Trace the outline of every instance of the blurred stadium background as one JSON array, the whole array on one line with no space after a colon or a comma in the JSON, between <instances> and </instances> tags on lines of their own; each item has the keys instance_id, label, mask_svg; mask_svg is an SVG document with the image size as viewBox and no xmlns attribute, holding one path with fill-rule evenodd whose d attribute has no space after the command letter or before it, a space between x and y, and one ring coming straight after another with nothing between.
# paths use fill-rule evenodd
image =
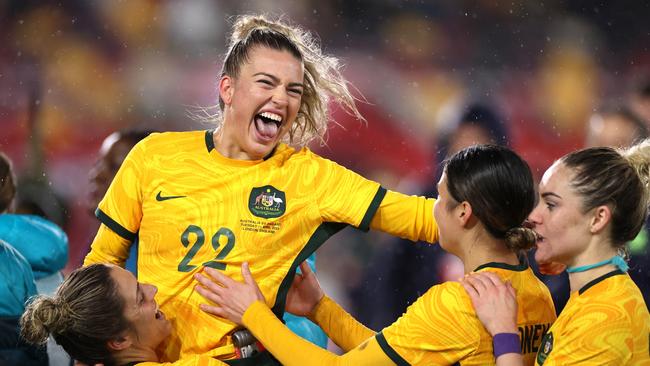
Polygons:
<instances>
[{"instance_id":1,"label":"blurred stadium background","mask_svg":"<svg viewBox=\"0 0 650 366\"><path fill-rule=\"evenodd\" d=\"M21 178L22 195L65 229L70 239L70 255L67 271L79 266L98 224L87 212L88 175L103 139L113 131L134 127L161 130L181 130L210 128L190 118L188 111L216 104L216 87L230 16L245 13L285 14L288 19L316 33L326 51L341 57L345 64L344 73L367 101L359 106L368 121L365 125L336 110L327 146L312 146L320 153L388 187L408 193L427 192L434 184L439 136L452 129L466 106L478 102L493 106L506 121L510 145L525 157L538 176L555 158L584 145L586 125L593 112L606 103L624 104L633 102L637 85L650 75L650 3L646 1L408 1L388 0L222 1L200 0L58 1L0 0L0 149L12 159ZM321 278L334 297L354 308L348 295L364 285L364 271L388 238L376 233L360 236L350 231L334 238L319 252L318 265Z\"/></svg>"}]
</instances>

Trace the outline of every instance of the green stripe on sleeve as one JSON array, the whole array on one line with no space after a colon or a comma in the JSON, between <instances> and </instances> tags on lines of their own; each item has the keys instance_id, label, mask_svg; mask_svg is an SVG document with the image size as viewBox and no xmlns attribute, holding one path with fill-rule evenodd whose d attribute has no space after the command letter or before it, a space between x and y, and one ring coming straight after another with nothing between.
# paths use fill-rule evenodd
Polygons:
<instances>
[{"instance_id":1,"label":"green stripe on sleeve","mask_svg":"<svg viewBox=\"0 0 650 366\"><path fill-rule=\"evenodd\" d=\"M136 239L137 233L131 232L118 223L98 208L97 208L95 212L96 217L105 225L110 229L123 238L132 242Z\"/></svg>"},{"instance_id":2,"label":"green stripe on sleeve","mask_svg":"<svg viewBox=\"0 0 650 366\"><path fill-rule=\"evenodd\" d=\"M382 332L378 332L375 337L380 347L384 352L396 365L401 366L410 366L410 364L405 360L389 345Z\"/></svg>"},{"instance_id":3,"label":"green stripe on sleeve","mask_svg":"<svg viewBox=\"0 0 650 366\"><path fill-rule=\"evenodd\" d=\"M361 222L357 228L367 233L370 227L370 223L381 203L386 194L386 189L380 186L374 197L371 202Z\"/></svg>"}]
</instances>

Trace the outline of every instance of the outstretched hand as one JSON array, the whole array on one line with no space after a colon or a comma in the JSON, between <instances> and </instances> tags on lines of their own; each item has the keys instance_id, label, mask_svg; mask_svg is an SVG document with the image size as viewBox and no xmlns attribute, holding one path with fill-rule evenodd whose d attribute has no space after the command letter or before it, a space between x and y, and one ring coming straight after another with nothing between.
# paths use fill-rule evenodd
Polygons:
<instances>
[{"instance_id":1,"label":"outstretched hand","mask_svg":"<svg viewBox=\"0 0 650 366\"><path fill-rule=\"evenodd\" d=\"M516 292L509 282L505 283L494 273L488 272L481 272L467 275L461 281L461 283L470 297L475 310L479 319L492 336L499 333L517 333L517 309Z\"/></svg>"},{"instance_id":2,"label":"outstretched hand","mask_svg":"<svg viewBox=\"0 0 650 366\"><path fill-rule=\"evenodd\" d=\"M207 276L197 272L194 276L200 284L195 287L198 293L219 306L204 304L199 305L202 311L225 318L241 325L244 312L256 301L260 301L265 302L264 297L252 276L247 262L243 262L241 271L244 281L243 283L236 281L217 270L209 267L204 267L204 271Z\"/></svg>"},{"instance_id":3,"label":"outstretched hand","mask_svg":"<svg viewBox=\"0 0 650 366\"><path fill-rule=\"evenodd\" d=\"M309 317L318 303L323 298L324 293L315 275L306 261L300 264L301 274L296 274L290 289L287 295L286 310L290 313L298 316Z\"/></svg>"}]
</instances>

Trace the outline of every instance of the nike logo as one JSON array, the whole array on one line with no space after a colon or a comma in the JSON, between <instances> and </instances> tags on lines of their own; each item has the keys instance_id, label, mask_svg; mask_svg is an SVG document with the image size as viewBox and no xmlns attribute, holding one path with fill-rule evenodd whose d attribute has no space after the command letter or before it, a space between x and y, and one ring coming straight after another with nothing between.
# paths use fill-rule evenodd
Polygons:
<instances>
[{"instance_id":1,"label":"nike logo","mask_svg":"<svg viewBox=\"0 0 650 366\"><path fill-rule=\"evenodd\" d=\"M162 191L159 191L156 197L157 202L158 201L162 201L179 198L183 198L187 196L162 196Z\"/></svg>"}]
</instances>

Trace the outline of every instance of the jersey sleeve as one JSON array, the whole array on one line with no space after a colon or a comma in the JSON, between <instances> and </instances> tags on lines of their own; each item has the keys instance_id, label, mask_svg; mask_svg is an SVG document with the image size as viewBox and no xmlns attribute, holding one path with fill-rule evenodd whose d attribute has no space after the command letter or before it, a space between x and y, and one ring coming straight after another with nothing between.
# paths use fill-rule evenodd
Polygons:
<instances>
[{"instance_id":1,"label":"jersey sleeve","mask_svg":"<svg viewBox=\"0 0 650 366\"><path fill-rule=\"evenodd\" d=\"M423 363L430 364L452 364L476 352L481 338L480 330L482 326L475 314L469 298L462 289L460 284L453 282L448 282L441 285L434 286L409 307L404 315L377 335L377 339L384 352L398 365ZM426 356L426 362L421 358Z\"/></svg>"},{"instance_id":2,"label":"jersey sleeve","mask_svg":"<svg viewBox=\"0 0 650 366\"><path fill-rule=\"evenodd\" d=\"M101 224L99 229L91 245L91 249L87 256L85 257L83 265L86 266L96 263L111 263L119 266L124 267L127 256L128 258L131 241L124 238L116 233L105 225Z\"/></svg>"},{"instance_id":3,"label":"jersey sleeve","mask_svg":"<svg viewBox=\"0 0 650 366\"><path fill-rule=\"evenodd\" d=\"M174 362L141 362L136 364L136 366L227 366L228 364L215 358L209 356L203 355L194 355L196 356L186 357Z\"/></svg>"},{"instance_id":4,"label":"jersey sleeve","mask_svg":"<svg viewBox=\"0 0 650 366\"><path fill-rule=\"evenodd\" d=\"M329 297L325 296L318 304L311 318L323 329L330 339L345 351L348 351L358 346L369 338L375 335L375 332L364 326L348 313Z\"/></svg>"},{"instance_id":5,"label":"jersey sleeve","mask_svg":"<svg viewBox=\"0 0 650 366\"><path fill-rule=\"evenodd\" d=\"M273 313L264 303L258 301L252 304L245 312L242 319L244 324L267 349L285 366L300 366L304 365L323 366L392 366L393 362L382 352L374 337L369 338L357 347L340 356L336 355L309 342L292 333Z\"/></svg>"},{"instance_id":6,"label":"jersey sleeve","mask_svg":"<svg viewBox=\"0 0 650 366\"><path fill-rule=\"evenodd\" d=\"M365 231L369 229L370 221L374 215L386 191L378 183L371 181L352 171L330 160L312 154L311 165L303 172L303 176L310 177L306 181L316 192L316 203L318 207L323 221L332 222L346 223L359 228Z\"/></svg>"},{"instance_id":7,"label":"jersey sleeve","mask_svg":"<svg viewBox=\"0 0 650 366\"><path fill-rule=\"evenodd\" d=\"M585 304L579 313L575 314L570 322L558 332L551 331L546 337L552 336L554 340L551 351L543 362L544 366L553 365L584 365L598 360L598 364L617 365L627 364L632 354L630 347L634 342L631 331L632 325L628 317L615 305L600 303L596 304ZM538 353L537 362L540 363L540 353Z\"/></svg>"},{"instance_id":8,"label":"jersey sleeve","mask_svg":"<svg viewBox=\"0 0 650 366\"><path fill-rule=\"evenodd\" d=\"M382 200L371 222L370 227L406 239L417 241L425 241L431 243L438 241L438 229L437 224L433 215L434 199L417 196L410 196L395 192L388 191Z\"/></svg>"},{"instance_id":9,"label":"jersey sleeve","mask_svg":"<svg viewBox=\"0 0 650 366\"><path fill-rule=\"evenodd\" d=\"M113 263L122 265L128 256L128 246L136 237L142 217L143 187L146 183L146 139L134 146L125 159L108 189L104 197L100 202L95 214L102 224L92 244L91 251L87 257L85 263L104 262ZM121 241L106 232L106 228L119 236Z\"/></svg>"}]
</instances>

